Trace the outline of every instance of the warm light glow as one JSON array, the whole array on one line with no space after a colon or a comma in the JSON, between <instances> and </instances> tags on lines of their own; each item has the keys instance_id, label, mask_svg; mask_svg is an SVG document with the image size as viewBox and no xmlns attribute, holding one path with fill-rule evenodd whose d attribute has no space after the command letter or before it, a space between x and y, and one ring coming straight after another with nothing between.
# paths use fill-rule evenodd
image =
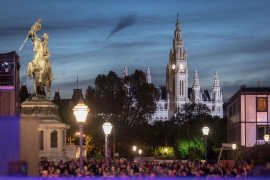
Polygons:
<instances>
[{"instance_id":1,"label":"warm light glow","mask_svg":"<svg viewBox=\"0 0 270 180\"><path fill-rule=\"evenodd\" d=\"M85 123L87 115L90 110L88 107L88 106L85 105L82 99L82 97L81 97L77 105L77 106L74 107L73 110L75 116L77 121L77 123Z\"/></svg>"},{"instance_id":2,"label":"warm light glow","mask_svg":"<svg viewBox=\"0 0 270 180\"><path fill-rule=\"evenodd\" d=\"M268 142L269 140L269 135L267 134L265 134L264 137L265 142Z\"/></svg>"},{"instance_id":3,"label":"warm light glow","mask_svg":"<svg viewBox=\"0 0 270 180\"><path fill-rule=\"evenodd\" d=\"M80 136L80 132L78 132L77 131L76 136ZM82 136L85 137L85 135Z\"/></svg>"},{"instance_id":4,"label":"warm light glow","mask_svg":"<svg viewBox=\"0 0 270 180\"><path fill-rule=\"evenodd\" d=\"M258 106L256 107L258 107L258 111L266 111L266 98L258 98L258 103L257 101Z\"/></svg>"},{"instance_id":5,"label":"warm light glow","mask_svg":"<svg viewBox=\"0 0 270 180\"><path fill-rule=\"evenodd\" d=\"M111 133L112 128L112 124L108 122L105 122L103 125L103 129L105 134L108 135Z\"/></svg>"},{"instance_id":6,"label":"warm light glow","mask_svg":"<svg viewBox=\"0 0 270 180\"><path fill-rule=\"evenodd\" d=\"M167 148L165 148L165 152L167 152Z\"/></svg>"},{"instance_id":7,"label":"warm light glow","mask_svg":"<svg viewBox=\"0 0 270 180\"><path fill-rule=\"evenodd\" d=\"M204 135L208 135L209 131L209 129L206 125L202 130Z\"/></svg>"},{"instance_id":8,"label":"warm light glow","mask_svg":"<svg viewBox=\"0 0 270 180\"><path fill-rule=\"evenodd\" d=\"M236 148L236 144L232 144L232 149L235 150Z\"/></svg>"},{"instance_id":9,"label":"warm light glow","mask_svg":"<svg viewBox=\"0 0 270 180\"><path fill-rule=\"evenodd\" d=\"M135 146L133 146L133 151L136 151L137 147Z\"/></svg>"},{"instance_id":10,"label":"warm light glow","mask_svg":"<svg viewBox=\"0 0 270 180\"><path fill-rule=\"evenodd\" d=\"M139 154L143 153L142 152L141 148L139 151Z\"/></svg>"}]
</instances>

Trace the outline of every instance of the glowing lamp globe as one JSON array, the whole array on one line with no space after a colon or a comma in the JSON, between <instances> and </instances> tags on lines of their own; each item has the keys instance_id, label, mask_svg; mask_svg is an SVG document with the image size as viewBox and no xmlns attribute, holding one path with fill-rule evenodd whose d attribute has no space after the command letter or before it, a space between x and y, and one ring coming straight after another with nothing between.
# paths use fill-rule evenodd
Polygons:
<instances>
[{"instance_id":1,"label":"glowing lamp globe","mask_svg":"<svg viewBox=\"0 0 270 180\"><path fill-rule=\"evenodd\" d=\"M207 136L209 132L209 129L206 125L202 130L204 135Z\"/></svg>"},{"instance_id":2,"label":"glowing lamp globe","mask_svg":"<svg viewBox=\"0 0 270 180\"><path fill-rule=\"evenodd\" d=\"M105 122L103 125L103 129L105 134L108 135L111 133L112 128L112 124L108 122Z\"/></svg>"},{"instance_id":3,"label":"glowing lamp globe","mask_svg":"<svg viewBox=\"0 0 270 180\"><path fill-rule=\"evenodd\" d=\"M232 144L232 149L235 150L236 148L236 144Z\"/></svg>"},{"instance_id":4,"label":"glowing lamp globe","mask_svg":"<svg viewBox=\"0 0 270 180\"><path fill-rule=\"evenodd\" d=\"M167 148L165 148L165 152L167 152Z\"/></svg>"},{"instance_id":5,"label":"glowing lamp globe","mask_svg":"<svg viewBox=\"0 0 270 180\"><path fill-rule=\"evenodd\" d=\"M80 97L80 99L78 103L73 109L73 111L77 121L77 124L81 124L79 123L83 124L87 122L86 121L87 115L90 110L84 103L82 97Z\"/></svg>"},{"instance_id":6,"label":"glowing lamp globe","mask_svg":"<svg viewBox=\"0 0 270 180\"><path fill-rule=\"evenodd\" d=\"M143 153L142 152L141 148L139 151L139 154Z\"/></svg>"},{"instance_id":7,"label":"glowing lamp globe","mask_svg":"<svg viewBox=\"0 0 270 180\"><path fill-rule=\"evenodd\" d=\"M269 135L267 134L265 134L264 137L265 142L268 142L269 140Z\"/></svg>"},{"instance_id":8,"label":"glowing lamp globe","mask_svg":"<svg viewBox=\"0 0 270 180\"><path fill-rule=\"evenodd\" d=\"M134 146L133 147L133 151L136 151L136 148L138 147Z\"/></svg>"}]
</instances>

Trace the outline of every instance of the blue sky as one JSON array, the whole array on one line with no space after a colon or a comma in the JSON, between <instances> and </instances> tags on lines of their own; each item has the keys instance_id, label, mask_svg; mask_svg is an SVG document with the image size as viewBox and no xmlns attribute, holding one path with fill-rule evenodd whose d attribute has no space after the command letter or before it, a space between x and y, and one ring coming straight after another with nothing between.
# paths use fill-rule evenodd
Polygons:
<instances>
[{"instance_id":1,"label":"blue sky","mask_svg":"<svg viewBox=\"0 0 270 180\"><path fill-rule=\"evenodd\" d=\"M16 50L21 59L21 80L27 82L28 89L33 93L32 80L27 80L25 72L27 64L32 60L33 54L30 38L19 53L19 49L32 25L41 17L42 29L36 33L40 37L45 32L49 35L48 46L51 55L50 60L55 80L52 86L52 99L56 88L59 89L61 98L70 98L76 85L77 75L79 76L79 87L85 92L88 85L93 85L95 77L99 74L106 74L111 70L122 76L124 65L127 65L129 73L133 73L135 69L140 69L145 71L148 63L154 84L165 86L166 79L165 75L174 33L177 15L179 11L180 27L188 57L189 84L191 88L195 69L198 70L201 87L211 90L213 84L214 72L218 72L224 100L228 99L239 89L240 85L245 84L250 87L255 86L257 81L261 81L261 86L270 86L269 76L270 42L270 1L228 1L205 1L179 1L160 1L156 0L152 1L110 1L72 1L62 0L52 1L48 0L44 1L15 1L9 0L0 2L0 54Z\"/></svg>"}]
</instances>

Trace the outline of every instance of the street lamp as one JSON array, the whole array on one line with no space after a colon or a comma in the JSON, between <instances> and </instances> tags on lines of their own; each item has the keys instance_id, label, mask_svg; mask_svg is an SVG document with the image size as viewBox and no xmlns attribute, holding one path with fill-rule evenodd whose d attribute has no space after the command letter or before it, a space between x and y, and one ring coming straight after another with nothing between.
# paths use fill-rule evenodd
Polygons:
<instances>
[{"instance_id":1,"label":"street lamp","mask_svg":"<svg viewBox=\"0 0 270 180\"><path fill-rule=\"evenodd\" d=\"M80 170L82 173L83 169L83 153L82 155L83 147L83 127L86 122L87 115L90 110L84 103L82 97L80 97L80 99L77 105L73 109L73 111L77 121L78 126L79 124L80 136Z\"/></svg>"},{"instance_id":2,"label":"street lamp","mask_svg":"<svg viewBox=\"0 0 270 180\"><path fill-rule=\"evenodd\" d=\"M134 156L134 160L135 158L135 152L137 148L136 146L133 146Z\"/></svg>"},{"instance_id":3,"label":"street lamp","mask_svg":"<svg viewBox=\"0 0 270 180\"><path fill-rule=\"evenodd\" d=\"M209 129L206 125L202 130L205 137L205 163L207 163L207 136L209 132Z\"/></svg>"},{"instance_id":4,"label":"street lamp","mask_svg":"<svg viewBox=\"0 0 270 180\"><path fill-rule=\"evenodd\" d=\"M236 144L232 144L232 149L235 150L236 148Z\"/></svg>"},{"instance_id":5,"label":"street lamp","mask_svg":"<svg viewBox=\"0 0 270 180\"><path fill-rule=\"evenodd\" d=\"M267 134L265 134L264 137L264 141L268 143L269 139L269 135Z\"/></svg>"},{"instance_id":6,"label":"street lamp","mask_svg":"<svg viewBox=\"0 0 270 180\"><path fill-rule=\"evenodd\" d=\"M108 138L110 133L111 133L112 128L112 124L108 122L108 120L106 120L106 121L103 125L103 129L105 134L105 157L107 161L107 167L109 170L109 157L108 153L109 149L109 142Z\"/></svg>"},{"instance_id":7,"label":"street lamp","mask_svg":"<svg viewBox=\"0 0 270 180\"><path fill-rule=\"evenodd\" d=\"M165 148L165 152L167 153L167 148Z\"/></svg>"},{"instance_id":8,"label":"street lamp","mask_svg":"<svg viewBox=\"0 0 270 180\"><path fill-rule=\"evenodd\" d=\"M140 149L139 149L140 159L141 157L142 150Z\"/></svg>"}]
</instances>

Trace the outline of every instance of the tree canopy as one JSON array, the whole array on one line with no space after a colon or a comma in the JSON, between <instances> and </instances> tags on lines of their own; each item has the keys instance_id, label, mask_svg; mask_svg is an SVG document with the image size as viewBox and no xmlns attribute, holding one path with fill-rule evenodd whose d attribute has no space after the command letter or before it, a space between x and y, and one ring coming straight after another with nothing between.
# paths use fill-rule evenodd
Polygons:
<instances>
[{"instance_id":1,"label":"tree canopy","mask_svg":"<svg viewBox=\"0 0 270 180\"><path fill-rule=\"evenodd\" d=\"M148 84L146 81L146 77L143 71L139 70L135 70L134 74L129 75L123 79L116 74L115 72L111 71L106 75L98 75L95 80L95 87L89 86L86 91L86 99L89 106L91 110L92 117L91 121L103 119L102 124L104 121L105 117L110 117L110 121L114 127L116 131L117 139L125 144L139 138L137 132L141 125L148 122L148 118L153 114L156 108L156 101L159 97L159 93L153 84Z\"/></svg>"}]
</instances>

